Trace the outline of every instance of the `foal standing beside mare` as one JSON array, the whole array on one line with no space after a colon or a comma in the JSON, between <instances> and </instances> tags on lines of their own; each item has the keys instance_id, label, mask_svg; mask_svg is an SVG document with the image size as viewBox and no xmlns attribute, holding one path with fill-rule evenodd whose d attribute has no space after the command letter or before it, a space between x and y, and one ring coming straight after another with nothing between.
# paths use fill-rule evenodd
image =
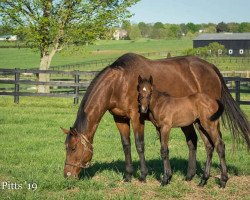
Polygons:
<instances>
[{"instance_id":1,"label":"foal standing beside mare","mask_svg":"<svg viewBox=\"0 0 250 200\"><path fill-rule=\"evenodd\" d=\"M203 139L204 130L216 149L220 159L221 167L221 175L220 186L224 188L228 179L227 170L225 159L225 146L222 140L219 128L219 118L222 114L224 110L224 107L220 101L211 99L208 95L201 93L192 94L186 97L176 98L169 96L168 94L157 91L153 85L153 79L151 75L149 79L142 79L140 75L138 78L138 100L140 112L145 113L149 112L150 119L156 127L160 134L161 150L161 156L163 160L164 170L162 185L168 184L171 178L172 174L169 158L168 142L169 138L170 130L173 127L181 127L196 123ZM200 185L204 185L209 177L211 159L208 159L206 167ZM206 140L204 140L205 144Z\"/></svg>"}]
</instances>

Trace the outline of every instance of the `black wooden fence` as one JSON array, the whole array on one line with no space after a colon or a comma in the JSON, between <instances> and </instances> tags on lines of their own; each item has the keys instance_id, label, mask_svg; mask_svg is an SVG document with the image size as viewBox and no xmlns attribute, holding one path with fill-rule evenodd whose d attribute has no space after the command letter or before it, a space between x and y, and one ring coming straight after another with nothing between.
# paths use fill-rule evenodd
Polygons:
<instances>
[{"instance_id":1,"label":"black wooden fence","mask_svg":"<svg viewBox=\"0 0 250 200\"><path fill-rule=\"evenodd\" d=\"M69 97L74 98L74 103L77 104L79 100L79 97L83 95L90 83L92 79L99 71L67 71L45 70L38 70L16 69L0 69L0 76L5 77L0 79L0 84L14 84L14 88L10 91L8 90L0 91L0 95L5 95L14 96L14 102L19 104L19 96L35 96L58 97ZM241 94L250 94L250 78L234 77L224 77L224 79L228 85L230 92L235 93L235 99L239 104L250 105L250 100L242 100ZM50 93L40 93L34 92L20 91L20 85L48 85L54 87L54 86L62 88L73 88L73 90L65 92L60 91L53 91ZM72 79L66 81L61 79L57 79L46 82L40 82L36 80L24 80L20 78L22 74L23 75L32 74L37 76L41 73L48 74L56 76L71 75Z\"/></svg>"},{"instance_id":2,"label":"black wooden fence","mask_svg":"<svg viewBox=\"0 0 250 200\"><path fill-rule=\"evenodd\" d=\"M14 102L19 104L19 96L35 96L58 97L69 97L74 98L74 103L77 104L79 100L80 95L80 88L84 93L89 85L91 78L96 75L99 71L84 71L86 72L78 71L66 71L44 70L38 70L16 69L0 69L0 75L7 77L9 77L4 79L0 79L0 83L5 84L14 84L14 91L0 91L0 95L5 95L14 96ZM34 92L20 91L20 85L48 85L53 87L68 88L73 88L73 91L62 92L40 93ZM34 75L37 77L40 73L54 75L60 77L64 75L71 75L73 79L65 81L61 79L55 79L54 81L44 82L39 81L35 80L21 80L20 77L22 75ZM86 77L86 76L91 77L89 78L85 78L80 79L80 75ZM11 78L12 75L12 80Z\"/></svg>"}]
</instances>

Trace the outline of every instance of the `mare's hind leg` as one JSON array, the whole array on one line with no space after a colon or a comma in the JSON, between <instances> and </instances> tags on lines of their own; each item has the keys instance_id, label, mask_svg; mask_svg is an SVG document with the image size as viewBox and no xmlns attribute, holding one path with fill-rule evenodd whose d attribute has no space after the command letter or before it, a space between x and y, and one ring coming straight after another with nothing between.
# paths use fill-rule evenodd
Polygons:
<instances>
[{"instance_id":1,"label":"mare's hind leg","mask_svg":"<svg viewBox=\"0 0 250 200\"><path fill-rule=\"evenodd\" d=\"M213 143L205 129L201 126L200 122L199 121L196 125L197 128L203 141L204 142L207 155L207 158L204 171L200 182L199 185L200 186L204 186L207 182L210 176L210 171L212 160L213 150L214 152L214 147Z\"/></svg>"},{"instance_id":2,"label":"mare's hind leg","mask_svg":"<svg viewBox=\"0 0 250 200\"><path fill-rule=\"evenodd\" d=\"M225 145L223 141L222 140L219 124L219 122L218 120L213 122L210 121L206 124L204 128L206 129L215 147L219 157L220 161L221 168L221 172L220 187L225 188L228 178L226 162L225 157Z\"/></svg>"},{"instance_id":3,"label":"mare's hind leg","mask_svg":"<svg viewBox=\"0 0 250 200\"><path fill-rule=\"evenodd\" d=\"M190 126L183 127L181 128L185 135L187 144L189 149L189 155L188 168L186 178L187 181L193 180L192 179L196 173L196 160L197 142L197 135L193 126L194 125L190 125Z\"/></svg>"},{"instance_id":4,"label":"mare's hind leg","mask_svg":"<svg viewBox=\"0 0 250 200\"><path fill-rule=\"evenodd\" d=\"M123 149L125 156L125 172L124 181L126 182L130 182L132 177L133 171L132 161L131 156L131 151L130 134L130 124L129 119L122 118L117 116L114 116L114 118L116 125L119 130L121 137L121 138Z\"/></svg>"}]
</instances>

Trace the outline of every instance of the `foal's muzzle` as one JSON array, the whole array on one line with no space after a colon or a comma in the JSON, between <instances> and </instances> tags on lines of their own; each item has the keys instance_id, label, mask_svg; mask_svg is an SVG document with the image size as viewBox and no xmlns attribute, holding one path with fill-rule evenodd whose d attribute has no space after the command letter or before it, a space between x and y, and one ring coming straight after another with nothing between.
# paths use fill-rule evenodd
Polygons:
<instances>
[{"instance_id":1,"label":"foal's muzzle","mask_svg":"<svg viewBox=\"0 0 250 200\"><path fill-rule=\"evenodd\" d=\"M148 107L141 106L140 109L141 113L147 113L148 109Z\"/></svg>"}]
</instances>

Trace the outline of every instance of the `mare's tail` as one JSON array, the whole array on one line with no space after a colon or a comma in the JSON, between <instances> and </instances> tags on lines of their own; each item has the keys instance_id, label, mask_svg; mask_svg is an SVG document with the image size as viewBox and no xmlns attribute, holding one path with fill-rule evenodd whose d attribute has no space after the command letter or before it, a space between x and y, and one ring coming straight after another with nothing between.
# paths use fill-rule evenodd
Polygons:
<instances>
[{"instance_id":1,"label":"mare's tail","mask_svg":"<svg viewBox=\"0 0 250 200\"><path fill-rule=\"evenodd\" d=\"M209 119L212 121L214 121L218 119L223 113L224 111L224 107L222 103L218 100L216 100L217 104L218 104L218 108L217 112L212 115Z\"/></svg>"},{"instance_id":2,"label":"mare's tail","mask_svg":"<svg viewBox=\"0 0 250 200\"><path fill-rule=\"evenodd\" d=\"M220 100L224 106L225 110L224 115L223 113L222 119L224 127L229 128L231 133L233 137L233 143L238 142L239 142L241 138L243 138L247 145L249 151L250 149L250 124L246 116L240 108L240 107L231 95L221 74L218 69L214 66L214 69L220 79L222 88L221 93L221 98Z\"/></svg>"}]
</instances>

